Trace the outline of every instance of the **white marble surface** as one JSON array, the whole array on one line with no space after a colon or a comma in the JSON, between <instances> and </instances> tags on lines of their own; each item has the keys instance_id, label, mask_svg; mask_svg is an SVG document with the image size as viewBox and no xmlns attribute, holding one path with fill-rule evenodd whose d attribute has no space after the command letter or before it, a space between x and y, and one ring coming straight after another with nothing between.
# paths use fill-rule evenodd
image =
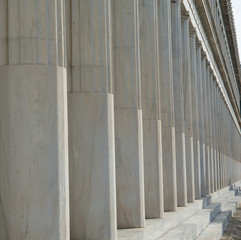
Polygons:
<instances>
[{"instance_id":1,"label":"white marble surface","mask_svg":"<svg viewBox=\"0 0 241 240\"><path fill-rule=\"evenodd\" d=\"M143 120L143 132L145 136L143 140L144 149L144 170L145 204L145 218L162 218L164 210L163 187L163 179L162 156L162 143L161 124L161 120Z\"/></svg>"},{"instance_id":2,"label":"white marble surface","mask_svg":"<svg viewBox=\"0 0 241 240\"><path fill-rule=\"evenodd\" d=\"M174 103L175 125L175 129L176 133L175 137L176 155L177 192L177 206L186 206L186 167L185 136L183 139L184 127L184 98L183 85L182 54L182 40L181 17L181 0L176 0L171 2L171 15L172 37L172 52L173 74Z\"/></svg>"},{"instance_id":3,"label":"white marble surface","mask_svg":"<svg viewBox=\"0 0 241 240\"><path fill-rule=\"evenodd\" d=\"M175 133L176 143L176 164L177 180L177 184L176 182L177 188L177 204L179 207L186 206L187 204L187 170L186 165L187 167L186 160L186 145L185 141L186 141L185 133L181 133L177 132Z\"/></svg>"},{"instance_id":4,"label":"white marble surface","mask_svg":"<svg viewBox=\"0 0 241 240\"><path fill-rule=\"evenodd\" d=\"M202 76L203 82L202 80L203 86L202 84L203 104L203 137L205 145L205 154L204 158L205 164L205 195L208 194L210 194L210 167L209 150L208 139L209 141L208 132L208 119L207 100L207 72L206 59L204 56L202 59L201 65L202 63Z\"/></svg>"},{"instance_id":5,"label":"white marble surface","mask_svg":"<svg viewBox=\"0 0 241 240\"><path fill-rule=\"evenodd\" d=\"M139 3L139 22L140 26L139 30L140 42L140 63L142 95L143 129L143 141L144 163L145 202L145 218L158 218L162 217L164 209L163 208L163 191L162 146L162 139L160 113L160 94L159 71L158 58L159 60L157 37L157 13L156 9L157 5L157 0L141 0Z\"/></svg>"},{"instance_id":6,"label":"white marble surface","mask_svg":"<svg viewBox=\"0 0 241 240\"><path fill-rule=\"evenodd\" d=\"M200 199L201 197L201 187L202 183L201 180L201 160L200 162L201 148L200 141L198 140L193 139L193 145L194 153L193 151L194 159L194 171L195 189L195 199Z\"/></svg>"},{"instance_id":7,"label":"white marble surface","mask_svg":"<svg viewBox=\"0 0 241 240\"><path fill-rule=\"evenodd\" d=\"M183 100L185 131L185 152L186 160L187 194L187 202L193 202L195 198L194 173L194 166L193 143L193 133L192 110L192 88L191 83L194 79L191 79L191 62L190 53L189 20L189 15L184 15L181 22L182 42L182 68L183 94L184 102Z\"/></svg>"},{"instance_id":8,"label":"white marble surface","mask_svg":"<svg viewBox=\"0 0 241 240\"><path fill-rule=\"evenodd\" d=\"M162 140L163 158L162 156L163 164L163 181L164 203L164 210L169 212L170 211L176 211L177 209L177 188L176 155L175 134L175 129L174 127L162 126Z\"/></svg>"},{"instance_id":9,"label":"white marble surface","mask_svg":"<svg viewBox=\"0 0 241 240\"><path fill-rule=\"evenodd\" d=\"M143 143L142 128L143 130L142 121L142 114L141 110L131 109L119 109L115 111L115 133L116 167L116 177L117 209L117 216L118 228L123 228L144 227L145 223L144 189L144 180L143 157Z\"/></svg>"},{"instance_id":10,"label":"white marble surface","mask_svg":"<svg viewBox=\"0 0 241 240\"><path fill-rule=\"evenodd\" d=\"M70 173L70 229L71 239L79 240L84 239L112 240L116 239L116 192L115 171L114 120L113 95L102 93L72 93L68 94L69 130L69 151Z\"/></svg>"},{"instance_id":11,"label":"white marble surface","mask_svg":"<svg viewBox=\"0 0 241 240\"><path fill-rule=\"evenodd\" d=\"M163 70L160 72L161 110L162 132L162 150L163 172L163 186L165 190L164 193L164 207L165 211L175 211L177 207L176 170L176 155L175 138L174 115L174 105L172 65L172 53L171 20L171 2L168 0L164 0L162 1L157 1L158 32L158 42L159 64L159 68Z\"/></svg>"},{"instance_id":12,"label":"white marble surface","mask_svg":"<svg viewBox=\"0 0 241 240\"><path fill-rule=\"evenodd\" d=\"M193 144L193 138L188 136L185 136L186 150L186 163L187 187L187 201L189 202L193 202L195 199L195 190L194 173L194 161Z\"/></svg>"},{"instance_id":13,"label":"white marble surface","mask_svg":"<svg viewBox=\"0 0 241 240\"><path fill-rule=\"evenodd\" d=\"M81 0L75 0L73 1L66 1L65 4L69 4L69 13L69 20L68 27L72 30L68 32L70 40L66 44L67 46L69 59L68 60L70 78L68 79L70 92L97 92L112 93L113 91L112 77L113 65L112 57L111 24L111 0L93 0L89 1Z\"/></svg>"},{"instance_id":14,"label":"white marble surface","mask_svg":"<svg viewBox=\"0 0 241 240\"><path fill-rule=\"evenodd\" d=\"M143 129L141 103L141 80L140 73L139 22L139 1L119 0L113 0L112 5L113 57L113 80L114 84L115 120L115 144L117 197L117 224L119 228L143 227L145 223L144 187L143 151Z\"/></svg>"},{"instance_id":15,"label":"white marble surface","mask_svg":"<svg viewBox=\"0 0 241 240\"><path fill-rule=\"evenodd\" d=\"M189 240L195 239L200 232L209 224L220 211L222 208L225 212L226 207L228 207L230 202L237 199L234 195L234 191L230 190L230 186L224 188L219 191L199 200L197 200L193 203L188 203L187 207L179 207L176 212L166 212L163 219L150 219L146 220L146 224L145 228L141 228L129 229L118 230L118 240L149 240L166 239L170 240L191 239ZM231 186L240 186L240 182L234 184ZM232 203L230 208L234 209L234 205ZM239 196L239 201L241 201L241 197Z\"/></svg>"},{"instance_id":16,"label":"white marble surface","mask_svg":"<svg viewBox=\"0 0 241 240\"><path fill-rule=\"evenodd\" d=\"M0 130L1 134L0 141L0 177L1 183L0 194L1 198L0 205L0 239L7 240L14 240L18 239L35 240L51 239L56 240L65 240L69 239L69 203L68 198L69 194L68 179L67 114L66 70L62 67L33 65L14 65L0 68L0 100L2 104L0 106Z\"/></svg>"},{"instance_id":17,"label":"white marble surface","mask_svg":"<svg viewBox=\"0 0 241 240\"><path fill-rule=\"evenodd\" d=\"M199 130L201 116L200 118L199 115L203 112L199 111L199 105L202 103L199 103L199 91L201 91L202 90L198 88L198 78L200 78L200 59L201 56L200 49L197 49L195 28L194 30L193 27L190 32L190 61L191 67L190 65L191 77L191 89L192 95L191 93L192 101L192 114L193 136L193 145L194 167L194 171L195 193L195 198L197 199L201 198L201 179L200 156L200 128ZM198 45L199 47L199 42Z\"/></svg>"}]
</instances>

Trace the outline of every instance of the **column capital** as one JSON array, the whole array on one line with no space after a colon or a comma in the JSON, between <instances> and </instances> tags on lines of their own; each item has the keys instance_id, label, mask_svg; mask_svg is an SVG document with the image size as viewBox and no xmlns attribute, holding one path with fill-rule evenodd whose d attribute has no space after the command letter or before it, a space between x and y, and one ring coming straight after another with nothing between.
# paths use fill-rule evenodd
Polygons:
<instances>
[{"instance_id":1,"label":"column capital","mask_svg":"<svg viewBox=\"0 0 241 240\"><path fill-rule=\"evenodd\" d=\"M176 4L180 4L181 2L181 0L171 0L171 3Z\"/></svg>"},{"instance_id":2,"label":"column capital","mask_svg":"<svg viewBox=\"0 0 241 240\"><path fill-rule=\"evenodd\" d=\"M189 27L189 31L190 37L195 38L196 36L196 32L195 28L191 25Z\"/></svg>"},{"instance_id":3,"label":"column capital","mask_svg":"<svg viewBox=\"0 0 241 240\"><path fill-rule=\"evenodd\" d=\"M190 37L196 37L196 29L193 25L191 21L189 23L189 31Z\"/></svg>"},{"instance_id":4,"label":"column capital","mask_svg":"<svg viewBox=\"0 0 241 240\"><path fill-rule=\"evenodd\" d=\"M201 46L201 43L197 37L196 40L196 48L201 48L202 44Z\"/></svg>"},{"instance_id":5,"label":"column capital","mask_svg":"<svg viewBox=\"0 0 241 240\"><path fill-rule=\"evenodd\" d=\"M214 77L214 72L212 68L210 66L210 72L213 77Z\"/></svg>"},{"instance_id":6,"label":"column capital","mask_svg":"<svg viewBox=\"0 0 241 240\"><path fill-rule=\"evenodd\" d=\"M187 13L183 14L181 16L181 21L185 21L189 22L190 18L189 14Z\"/></svg>"},{"instance_id":7,"label":"column capital","mask_svg":"<svg viewBox=\"0 0 241 240\"><path fill-rule=\"evenodd\" d=\"M202 47L201 50L201 55L202 61L203 59L206 60L206 54L203 49Z\"/></svg>"},{"instance_id":8,"label":"column capital","mask_svg":"<svg viewBox=\"0 0 241 240\"><path fill-rule=\"evenodd\" d=\"M207 71L208 69L210 73L211 69L210 63L207 59L206 61Z\"/></svg>"},{"instance_id":9,"label":"column capital","mask_svg":"<svg viewBox=\"0 0 241 240\"><path fill-rule=\"evenodd\" d=\"M217 79L216 76L213 76L213 78L215 85L219 84L217 83Z\"/></svg>"}]
</instances>

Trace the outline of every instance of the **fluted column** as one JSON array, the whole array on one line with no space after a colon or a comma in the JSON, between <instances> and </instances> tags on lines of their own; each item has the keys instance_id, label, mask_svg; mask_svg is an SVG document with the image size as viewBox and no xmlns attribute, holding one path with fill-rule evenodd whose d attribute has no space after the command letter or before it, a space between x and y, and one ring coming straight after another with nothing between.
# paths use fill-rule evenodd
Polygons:
<instances>
[{"instance_id":1,"label":"fluted column","mask_svg":"<svg viewBox=\"0 0 241 240\"><path fill-rule=\"evenodd\" d=\"M144 208L144 184L143 161L143 130L142 121L141 98L141 88L139 44L139 0L132 1L126 0L114 0L112 8L113 50L114 74L113 73L114 85L115 109L115 135L116 157L117 202L117 223L119 228L143 227L145 215Z\"/></svg>"},{"instance_id":2,"label":"fluted column","mask_svg":"<svg viewBox=\"0 0 241 240\"><path fill-rule=\"evenodd\" d=\"M88 1L74 0L71 5L72 9L67 13L67 23L72 25L67 27L72 29L71 42L71 47L67 47L70 64L68 77L70 78L68 98L69 118L69 147L70 169L70 221L71 239L81 240L84 239L96 239L109 240L116 239L116 198L115 169L114 110L112 88L111 26L110 23L110 0L98 0Z\"/></svg>"},{"instance_id":3,"label":"fluted column","mask_svg":"<svg viewBox=\"0 0 241 240\"><path fill-rule=\"evenodd\" d=\"M215 139L216 157L216 180L217 190L221 189L220 188L220 179L219 162L219 150L218 148L219 136L218 121L219 123L218 114L218 101L217 97L218 91L218 86L216 81L214 84L214 91L213 89L214 95L214 105L215 125Z\"/></svg>"},{"instance_id":4,"label":"fluted column","mask_svg":"<svg viewBox=\"0 0 241 240\"><path fill-rule=\"evenodd\" d=\"M217 124L218 130L218 164L219 180L219 187L221 190L222 186L221 181L222 177L221 166L221 129L220 122L221 124L220 108L220 92L218 86L217 87L217 116L218 120Z\"/></svg>"},{"instance_id":5,"label":"fluted column","mask_svg":"<svg viewBox=\"0 0 241 240\"><path fill-rule=\"evenodd\" d=\"M208 92L209 84L209 73L210 75L209 68L209 64L206 60L205 71L205 86L204 90L205 100L205 129L206 147L206 165L205 163L206 169L206 195L208 195L211 193L210 182L210 151L211 153L210 144L210 139L209 126L210 128L209 121L209 106L210 108L209 101L209 90Z\"/></svg>"},{"instance_id":6,"label":"fluted column","mask_svg":"<svg viewBox=\"0 0 241 240\"><path fill-rule=\"evenodd\" d=\"M212 78L213 74L211 69L209 65L208 67L207 76L207 94L208 118L208 126L209 132L208 130L209 136L209 155L210 173L210 192L212 193L214 190L214 173L213 168L214 170L213 157L213 145L212 126L212 103L211 86Z\"/></svg>"},{"instance_id":7,"label":"fluted column","mask_svg":"<svg viewBox=\"0 0 241 240\"><path fill-rule=\"evenodd\" d=\"M220 170L220 188L223 188L223 163L222 146L222 139L223 131L221 131L223 126L222 125L222 107L221 109L222 103L222 99L220 91L218 93L218 98L219 108L218 106L219 112L219 134L220 132L219 137L219 150L220 162L219 166Z\"/></svg>"},{"instance_id":8,"label":"fluted column","mask_svg":"<svg viewBox=\"0 0 241 240\"><path fill-rule=\"evenodd\" d=\"M173 71L174 97L175 126L176 136L176 157L177 179L177 202L178 206L186 206L187 202L187 190L186 167L186 159L185 142L184 111L184 101L183 97L184 91L183 92L182 58L182 37L181 14L181 0L176 0L171 3L172 20L171 18L172 26L172 49Z\"/></svg>"},{"instance_id":9,"label":"fluted column","mask_svg":"<svg viewBox=\"0 0 241 240\"><path fill-rule=\"evenodd\" d=\"M163 178L164 198L164 211L175 211L177 208L177 192L176 169L176 153L175 138L174 115L174 107L173 84L173 77L172 70L173 72L172 61L172 44L171 21L171 4L170 0L158 0L157 3L158 27L158 46L160 77L161 105L162 138L162 149L163 171Z\"/></svg>"},{"instance_id":10,"label":"fluted column","mask_svg":"<svg viewBox=\"0 0 241 240\"><path fill-rule=\"evenodd\" d=\"M162 136L161 131L160 108L160 94L159 67L158 54L157 33L157 25L158 21L157 16L157 0L149 0L147 1L140 1L139 21L140 23L140 56L142 97L143 123L143 140L144 160L145 206L145 214L146 218L159 218L163 216L163 200L162 155Z\"/></svg>"},{"instance_id":11,"label":"fluted column","mask_svg":"<svg viewBox=\"0 0 241 240\"><path fill-rule=\"evenodd\" d=\"M231 119L229 111L226 105L227 118L228 132L228 136L227 143L228 141L227 148L227 165L229 166L227 179L227 183L229 186L232 182L233 184L233 162L231 156L231 152L232 136L232 126Z\"/></svg>"},{"instance_id":12,"label":"fluted column","mask_svg":"<svg viewBox=\"0 0 241 240\"><path fill-rule=\"evenodd\" d=\"M222 163L223 179L223 187L227 186L226 185L226 171L225 173L226 167L225 169L226 161L225 150L226 144L225 140L226 136L226 132L225 119L226 121L225 116L225 104L223 98L221 98L222 102L221 113L222 111L222 134L223 132L222 137L222 161L223 165Z\"/></svg>"},{"instance_id":13,"label":"fluted column","mask_svg":"<svg viewBox=\"0 0 241 240\"><path fill-rule=\"evenodd\" d=\"M204 107L203 88L203 84L204 86L203 80L204 76L203 75L203 71L202 67L203 65L202 54L201 43L197 44L197 52L196 57L197 55L197 62L196 60L197 66L197 72L198 92L198 103L199 121L199 125L200 145L200 157L201 183L201 196L205 196L205 186L206 180L205 161L205 141L204 136L205 138L204 131Z\"/></svg>"},{"instance_id":14,"label":"fluted column","mask_svg":"<svg viewBox=\"0 0 241 240\"><path fill-rule=\"evenodd\" d=\"M224 132L224 177L225 175L224 183L226 187L228 184L228 155L227 157L228 151L228 144L229 146L228 137L228 121L227 106L225 101L224 104L223 108L224 116L224 127L225 125Z\"/></svg>"},{"instance_id":15,"label":"fluted column","mask_svg":"<svg viewBox=\"0 0 241 240\"><path fill-rule=\"evenodd\" d=\"M187 187L187 201L192 203L195 199L195 195L194 174L194 170L193 147L193 135L192 112L192 92L191 81L196 81L193 79L191 79L191 72L190 68L191 68L190 48L189 25L189 16L182 16L182 57L183 79L183 87L184 107L184 111L185 133L185 141L186 161L186 165Z\"/></svg>"},{"instance_id":16,"label":"fluted column","mask_svg":"<svg viewBox=\"0 0 241 240\"><path fill-rule=\"evenodd\" d=\"M217 169L216 152L216 134L215 127L216 129L215 122L215 110L214 106L215 102L214 90L215 80L214 75L212 75L211 82L210 92L211 94L211 112L212 130L212 137L213 155L213 190L214 192L217 191Z\"/></svg>"},{"instance_id":17,"label":"fluted column","mask_svg":"<svg viewBox=\"0 0 241 240\"><path fill-rule=\"evenodd\" d=\"M204 155L205 161L205 195L211 194L210 193L210 179L209 174L210 176L210 172L209 167L210 169L209 160L209 150L208 139L209 141L208 134L208 115L207 96L207 71L206 58L205 56L202 60L202 68L203 94L203 101L204 99L203 105L203 109L204 127L204 133L205 151L205 157Z\"/></svg>"},{"instance_id":18,"label":"fluted column","mask_svg":"<svg viewBox=\"0 0 241 240\"><path fill-rule=\"evenodd\" d=\"M9 54L8 53L8 0L2 0L0 3L1 14L0 15L0 66L8 65Z\"/></svg>"},{"instance_id":19,"label":"fluted column","mask_svg":"<svg viewBox=\"0 0 241 240\"><path fill-rule=\"evenodd\" d=\"M223 149L223 137L224 133L223 128L224 127L223 124L223 104L222 93L219 94L220 110L219 109L220 113L219 115L220 123L220 164L221 178L220 180L221 186L222 189L224 186L224 167L223 169L224 164Z\"/></svg>"},{"instance_id":20,"label":"fluted column","mask_svg":"<svg viewBox=\"0 0 241 240\"><path fill-rule=\"evenodd\" d=\"M65 58L64 49L65 42L63 21L64 17L64 0L35 1L27 0L23 1L3 0L0 4L1 13L0 26L1 51L0 58L0 130L1 134L0 141L0 180L1 184L0 193L0 239L9 240L23 239L30 240L48 240L69 240L69 215L68 160L67 111L67 98Z\"/></svg>"},{"instance_id":21,"label":"fluted column","mask_svg":"<svg viewBox=\"0 0 241 240\"><path fill-rule=\"evenodd\" d=\"M199 123L199 114L201 114L199 111L199 92L197 80L197 75L200 70L196 69L200 66L198 65L197 67L197 60L200 61L200 57L198 60L197 58L196 41L196 34L193 28L190 32L190 52L191 74L191 82L192 110L192 115L193 137L193 146L194 166L195 196L196 200L201 198L201 179L200 158L200 144ZM199 62L198 62L199 65L201 63Z\"/></svg>"}]
</instances>

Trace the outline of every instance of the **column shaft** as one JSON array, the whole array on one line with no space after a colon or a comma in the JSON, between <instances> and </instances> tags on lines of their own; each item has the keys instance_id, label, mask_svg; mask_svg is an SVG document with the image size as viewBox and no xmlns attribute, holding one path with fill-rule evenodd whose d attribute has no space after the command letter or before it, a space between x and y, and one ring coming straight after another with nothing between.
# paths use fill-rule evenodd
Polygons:
<instances>
[{"instance_id":1,"label":"column shaft","mask_svg":"<svg viewBox=\"0 0 241 240\"><path fill-rule=\"evenodd\" d=\"M145 215L144 202L144 183L143 160L143 128L142 123L140 71L139 33L139 0L132 1L126 0L114 0L112 8L113 10L112 18L113 22L113 50L114 72L113 76L114 82L115 112L115 136L116 158L117 201L117 223L119 228L143 227Z\"/></svg>"},{"instance_id":2,"label":"column shaft","mask_svg":"<svg viewBox=\"0 0 241 240\"><path fill-rule=\"evenodd\" d=\"M211 194L210 193L210 171L209 154L209 150L208 139L209 141L208 134L208 113L207 96L208 98L207 91L207 73L206 58L203 58L202 62L202 66L203 72L202 70L203 76L203 96L204 104L203 108L204 118L204 130L205 148L205 195Z\"/></svg>"},{"instance_id":3,"label":"column shaft","mask_svg":"<svg viewBox=\"0 0 241 240\"><path fill-rule=\"evenodd\" d=\"M193 79L191 79L191 68L190 47L189 24L189 16L183 16L182 19L182 57L183 87L184 109L185 145L186 159L187 193L187 201L192 203L195 199L195 195L194 174L194 169L193 148L193 134L192 111L192 90L191 81L196 81Z\"/></svg>"},{"instance_id":4,"label":"column shaft","mask_svg":"<svg viewBox=\"0 0 241 240\"><path fill-rule=\"evenodd\" d=\"M70 24L67 29L71 28L71 46L67 48L69 71L68 77L71 77L69 85L68 101L69 125L69 147L70 169L70 221L71 239L94 239L110 240L117 238L116 213L116 198L115 165L114 116L114 108L112 90L112 65L111 50L110 0L102 0L84 1L76 0L71 3L72 10L67 13L68 18L66 22Z\"/></svg>"},{"instance_id":5,"label":"column shaft","mask_svg":"<svg viewBox=\"0 0 241 240\"><path fill-rule=\"evenodd\" d=\"M199 123L199 101L198 103L199 97L198 89L197 76L197 65L196 36L195 32L192 31L190 37L190 52L191 74L191 78L192 106L192 114L193 136L193 152L194 160L195 192L195 198L200 200L201 196L201 179L200 158L200 144Z\"/></svg>"},{"instance_id":6,"label":"column shaft","mask_svg":"<svg viewBox=\"0 0 241 240\"><path fill-rule=\"evenodd\" d=\"M197 47L197 71L198 91L198 104L199 120L199 124L200 144L200 159L201 179L201 196L205 196L205 186L206 180L205 161L205 150L204 127L204 107L203 90L204 92L203 85L203 68L202 70L203 65L201 45L199 44Z\"/></svg>"},{"instance_id":7,"label":"column shaft","mask_svg":"<svg viewBox=\"0 0 241 240\"><path fill-rule=\"evenodd\" d=\"M212 130L212 139L213 157L213 190L214 192L217 191L217 180L216 163L216 147L215 140L216 142L215 129L215 118L214 101L215 101L214 96L214 82L215 80L213 75L212 73L211 82L210 92L211 100L211 112Z\"/></svg>"},{"instance_id":8,"label":"column shaft","mask_svg":"<svg viewBox=\"0 0 241 240\"><path fill-rule=\"evenodd\" d=\"M182 68L182 45L181 12L181 4L180 0L176 0L171 3L172 20L171 18L172 26L172 49L173 71L174 97L175 126L176 136L176 151L177 185L177 202L178 206L186 206L187 202L187 190L186 167L186 160L184 124L184 108L183 91Z\"/></svg>"},{"instance_id":9,"label":"column shaft","mask_svg":"<svg viewBox=\"0 0 241 240\"><path fill-rule=\"evenodd\" d=\"M207 73L207 103L208 109L207 107L208 113L208 127L209 147L209 155L210 173L210 192L212 193L214 190L214 181L213 160L213 145L212 126L212 102L211 89L212 75L210 66L208 66Z\"/></svg>"},{"instance_id":10,"label":"column shaft","mask_svg":"<svg viewBox=\"0 0 241 240\"><path fill-rule=\"evenodd\" d=\"M162 138L161 131L160 108L160 92L159 69L158 53L157 34L157 25L158 21L157 16L157 0L149 0L144 2L140 2L139 18L140 26L140 55L142 97L143 121L143 140L144 160L145 206L145 214L146 218L159 218L163 216L163 201L162 156Z\"/></svg>"},{"instance_id":11,"label":"column shaft","mask_svg":"<svg viewBox=\"0 0 241 240\"><path fill-rule=\"evenodd\" d=\"M174 116L174 100L173 91L172 58L172 46L171 23L171 4L169 0L163 0L161 1L157 1L158 29L158 51L159 57L160 79L161 101L161 111L162 133L162 145L163 175L164 201L164 211L175 211L177 208L177 192L176 169L176 152L175 139Z\"/></svg>"}]
</instances>

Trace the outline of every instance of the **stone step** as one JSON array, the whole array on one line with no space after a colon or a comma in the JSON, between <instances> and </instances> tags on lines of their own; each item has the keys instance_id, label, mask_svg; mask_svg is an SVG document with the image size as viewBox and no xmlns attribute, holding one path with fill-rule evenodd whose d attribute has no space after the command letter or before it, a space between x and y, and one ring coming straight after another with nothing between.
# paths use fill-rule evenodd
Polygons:
<instances>
[{"instance_id":1,"label":"stone step","mask_svg":"<svg viewBox=\"0 0 241 240\"><path fill-rule=\"evenodd\" d=\"M201 233L198 237L197 240L213 240L220 239L224 231L228 225L230 221L232 216L241 202L241 194L239 194L230 201L228 203L222 211L216 217Z\"/></svg>"},{"instance_id":2,"label":"stone step","mask_svg":"<svg viewBox=\"0 0 241 240\"><path fill-rule=\"evenodd\" d=\"M155 240L160 239L175 228L179 228L179 233L178 238L172 238L175 239L180 239L180 232L183 232L184 236L188 236L186 239L196 239L194 238L187 238L193 236L197 236L217 215L227 204L230 200L234 198L236 189L232 189L234 185L231 185L220 190L200 200L197 200L193 203L189 203L187 207L179 207L177 212L165 212L164 218L158 219L146 219L146 224L144 228L128 229L124 229L118 230L118 240Z\"/></svg>"},{"instance_id":3,"label":"stone step","mask_svg":"<svg viewBox=\"0 0 241 240\"><path fill-rule=\"evenodd\" d=\"M237 206L237 200L241 200L239 196L235 197L237 191L236 189L232 189L224 194L207 206L200 210L192 216L162 236L157 240L191 240L196 239L198 235L210 226L217 226L218 222L221 227L221 221L226 228L226 224L232 215L232 211L234 212ZM232 209L231 214L230 211L231 207ZM214 225L211 224L214 223ZM205 239L207 238L202 238Z\"/></svg>"}]
</instances>

